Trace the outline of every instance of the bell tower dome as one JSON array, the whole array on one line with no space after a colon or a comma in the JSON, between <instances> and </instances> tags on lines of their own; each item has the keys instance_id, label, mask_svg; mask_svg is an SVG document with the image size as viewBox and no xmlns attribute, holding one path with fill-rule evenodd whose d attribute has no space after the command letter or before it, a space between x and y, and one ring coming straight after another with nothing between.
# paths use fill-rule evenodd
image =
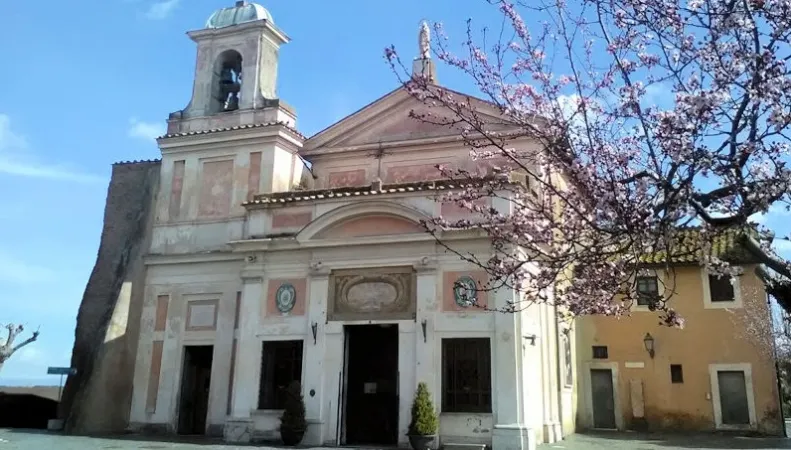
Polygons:
<instances>
[{"instance_id":1,"label":"bell tower dome","mask_svg":"<svg viewBox=\"0 0 791 450\"><path fill-rule=\"evenodd\" d=\"M212 129L275 122L295 126L296 116L293 109L278 99L276 91L279 47L290 41L289 37L275 25L272 15L261 5L244 1L236 1L235 5L217 10L209 17L204 28L186 33L197 45L197 57L192 98L185 109L170 114L168 122L168 134L201 131Z\"/></svg>"}]
</instances>

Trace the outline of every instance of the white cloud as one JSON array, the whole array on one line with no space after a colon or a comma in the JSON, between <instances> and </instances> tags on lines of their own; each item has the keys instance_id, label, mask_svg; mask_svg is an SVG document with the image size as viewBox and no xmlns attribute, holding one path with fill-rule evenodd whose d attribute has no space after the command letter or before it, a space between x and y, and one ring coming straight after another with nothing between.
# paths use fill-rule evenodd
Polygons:
<instances>
[{"instance_id":1,"label":"white cloud","mask_svg":"<svg viewBox=\"0 0 791 450\"><path fill-rule=\"evenodd\" d=\"M778 238L773 241L774 246L777 250L782 252L786 251L791 250L791 242L787 239Z\"/></svg>"},{"instance_id":2,"label":"white cloud","mask_svg":"<svg viewBox=\"0 0 791 450\"><path fill-rule=\"evenodd\" d=\"M166 130L164 124L140 121L133 117L130 121L130 127L128 133L130 137L143 139L145 140L152 141L161 136L164 135Z\"/></svg>"},{"instance_id":3,"label":"white cloud","mask_svg":"<svg viewBox=\"0 0 791 450\"><path fill-rule=\"evenodd\" d=\"M765 224L767 219L767 215L764 213L755 213L748 218L749 221L756 224Z\"/></svg>"},{"instance_id":4,"label":"white cloud","mask_svg":"<svg viewBox=\"0 0 791 450\"><path fill-rule=\"evenodd\" d=\"M73 168L62 165L45 163L40 161L30 152L29 143L25 137L12 131L9 115L0 114L0 174L5 174L25 177L42 178L56 180L80 182L89 182L104 181L103 177L83 173Z\"/></svg>"},{"instance_id":5,"label":"white cloud","mask_svg":"<svg viewBox=\"0 0 791 450\"><path fill-rule=\"evenodd\" d=\"M46 356L45 352L35 346L34 344L21 348L14 356L19 362L32 363L41 363L46 361ZM19 339L25 339L27 335L21 335ZM15 340L15 344L17 343Z\"/></svg>"},{"instance_id":6,"label":"white cloud","mask_svg":"<svg viewBox=\"0 0 791 450\"><path fill-rule=\"evenodd\" d=\"M55 275L54 271L45 267L28 264L22 261L0 253L0 281L18 284L30 284L39 283L52 279Z\"/></svg>"},{"instance_id":7,"label":"white cloud","mask_svg":"<svg viewBox=\"0 0 791 450\"><path fill-rule=\"evenodd\" d=\"M168 17L179 4L180 0L162 0L151 4L149 8L145 14L146 18L153 20L162 20Z\"/></svg>"}]
</instances>

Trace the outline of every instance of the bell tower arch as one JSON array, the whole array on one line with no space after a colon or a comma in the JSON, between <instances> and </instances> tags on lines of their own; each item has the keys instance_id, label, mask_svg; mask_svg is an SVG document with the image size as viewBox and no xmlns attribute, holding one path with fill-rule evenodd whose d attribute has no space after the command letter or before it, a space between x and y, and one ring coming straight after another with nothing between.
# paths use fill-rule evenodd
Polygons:
<instances>
[{"instance_id":1,"label":"bell tower arch","mask_svg":"<svg viewBox=\"0 0 791 450\"><path fill-rule=\"evenodd\" d=\"M261 5L245 1L236 1L235 5L217 10L209 17L204 28L186 33L197 45L197 52L192 97L186 109L169 114L168 133L188 132L268 122L281 122L295 127L296 116L293 109L277 98L278 55L281 46L290 41L289 37L275 25L272 15Z\"/></svg>"}]
</instances>

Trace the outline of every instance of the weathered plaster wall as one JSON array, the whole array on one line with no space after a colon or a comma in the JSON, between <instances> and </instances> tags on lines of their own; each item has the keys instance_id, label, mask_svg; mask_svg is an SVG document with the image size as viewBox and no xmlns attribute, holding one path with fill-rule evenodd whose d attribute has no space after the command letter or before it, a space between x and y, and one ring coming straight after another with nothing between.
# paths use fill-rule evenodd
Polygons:
<instances>
[{"instance_id":1,"label":"weathered plaster wall","mask_svg":"<svg viewBox=\"0 0 791 450\"><path fill-rule=\"evenodd\" d=\"M583 428L593 425L588 400L590 396L589 371L593 363L615 364L619 376L616 396L621 413L619 422L626 428L640 426L632 418L643 408L648 428L657 429L670 428L674 429L711 430L715 428L714 402L720 401L713 392L709 368L710 364L747 364L751 366L756 418L754 429L770 433L779 432L777 383L770 340L757 338L745 325L760 326L760 321L769 320L764 289L752 266L747 266L739 281L743 307L714 309L704 308L704 296L701 269L697 267L676 267L675 294L669 303L687 320L684 330L659 326L656 313L633 310L631 316L622 318L588 317L578 319L578 349L580 374L579 425ZM607 360L592 360L591 345L607 345L609 354ZM682 364L683 383L671 383L670 364ZM650 359L642 340L647 332L655 338L655 357ZM642 389L643 401L635 397Z\"/></svg>"},{"instance_id":2,"label":"weathered plaster wall","mask_svg":"<svg viewBox=\"0 0 791 450\"><path fill-rule=\"evenodd\" d=\"M91 274L78 312L71 366L78 370L77 374L69 377L65 386L59 415L66 419L66 431L74 433L96 433L119 432L126 428L132 392L132 375L135 369L135 358L146 271L142 259L148 247L153 219L152 209L158 187L160 166L158 161L148 162L114 164L108 190L101 241L95 266Z\"/></svg>"},{"instance_id":3,"label":"weathered plaster wall","mask_svg":"<svg viewBox=\"0 0 791 450\"><path fill-rule=\"evenodd\" d=\"M214 346L209 399L209 413L207 419L207 433L219 435L226 416L230 383L232 349L236 325L238 293L241 289L239 274L241 261L230 260L210 263L176 264L151 264L148 271L145 299L142 307L139 346L134 375L135 392L131 407L130 428L136 430L166 432L176 432L180 397L179 396L184 356L184 345L209 345ZM167 308L161 306L163 299L167 302ZM203 311L196 311L195 306L202 307Z\"/></svg>"}]
</instances>

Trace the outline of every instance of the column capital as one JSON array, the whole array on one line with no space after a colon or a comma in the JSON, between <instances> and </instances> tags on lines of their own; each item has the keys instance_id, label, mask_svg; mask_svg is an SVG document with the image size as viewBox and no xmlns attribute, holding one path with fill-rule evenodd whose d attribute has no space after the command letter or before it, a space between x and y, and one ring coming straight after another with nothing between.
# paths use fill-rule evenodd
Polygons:
<instances>
[{"instance_id":1,"label":"column capital","mask_svg":"<svg viewBox=\"0 0 791 450\"><path fill-rule=\"evenodd\" d=\"M438 264L436 258L427 256L423 256L420 260L413 264L416 273L421 274L431 274L437 272L438 268Z\"/></svg>"},{"instance_id":2,"label":"column capital","mask_svg":"<svg viewBox=\"0 0 791 450\"><path fill-rule=\"evenodd\" d=\"M262 283L264 275L264 268L263 264L247 264L243 269L240 274L240 276L244 284L255 283Z\"/></svg>"},{"instance_id":3,"label":"column capital","mask_svg":"<svg viewBox=\"0 0 791 450\"><path fill-rule=\"evenodd\" d=\"M311 261L309 267L309 274L312 279L316 279L325 278L329 277L331 270L330 268L325 266L321 261Z\"/></svg>"}]
</instances>

